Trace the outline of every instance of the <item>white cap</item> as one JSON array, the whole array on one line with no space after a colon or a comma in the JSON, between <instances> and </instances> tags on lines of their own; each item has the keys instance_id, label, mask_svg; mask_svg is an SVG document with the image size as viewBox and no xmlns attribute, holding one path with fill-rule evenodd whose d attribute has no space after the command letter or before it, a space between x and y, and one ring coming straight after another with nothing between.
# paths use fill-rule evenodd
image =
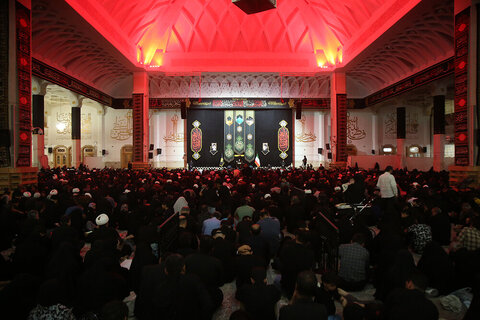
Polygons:
<instances>
[{"instance_id":1,"label":"white cap","mask_svg":"<svg viewBox=\"0 0 480 320\"><path fill-rule=\"evenodd\" d=\"M198 188L199 187L198 184L194 184L193 186L194 188Z\"/></svg>"},{"instance_id":2,"label":"white cap","mask_svg":"<svg viewBox=\"0 0 480 320\"><path fill-rule=\"evenodd\" d=\"M40 198L41 196L40 192L35 192L33 196L35 198Z\"/></svg>"},{"instance_id":3,"label":"white cap","mask_svg":"<svg viewBox=\"0 0 480 320\"><path fill-rule=\"evenodd\" d=\"M89 197L92 198L93 198L91 194L89 193L85 193L84 195Z\"/></svg>"},{"instance_id":4,"label":"white cap","mask_svg":"<svg viewBox=\"0 0 480 320\"><path fill-rule=\"evenodd\" d=\"M414 201L418 200L418 198L414 197L413 197L409 199L408 198L407 202L412 205Z\"/></svg>"},{"instance_id":5,"label":"white cap","mask_svg":"<svg viewBox=\"0 0 480 320\"><path fill-rule=\"evenodd\" d=\"M165 181L168 183L172 183L172 181L173 180L169 179Z\"/></svg>"},{"instance_id":6,"label":"white cap","mask_svg":"<svg viewBox=\"0 0 480 320\"><path fill-rule=\"evenodd\" d=\"M129 189L125 189L124 191L125 195L126 193L130 193L131 191Z\"/></svg>"},{"instance_id":7,"label":"white cap","mask_svg":"<svg viewBox=\"0 0 480 320\"><path fill-rule=\"evenodd\" d=\"M412 185L416 187L417 186L419 186L419 183L417 182L413 182Z\"/></svg>"},{"instance_id":8,"label":"white cap","mask_svg":"<svg viewBox=\"0 0 480 320\"><path fill-rule=\"evenodd\" d=\"M31 193L27 191L28 192L24 192L23 195L23 197L28 198L32 197L31 196Z\"/></svg>"},{"instance_id":9,"label":"white cap","mask_svg":"<svg viewBox=\"0 0 480 320\"><path fill-rule=\"evenodd\" d=\"M80 189L78 188L73 188L72 191L72 193L80 193Z\"/></svg>"},{"instance_id":10,"label":"white cap","mask_svg":"<svg viewBox=\"0 0 480 320\"><path fill-rule=\"evenodd\" d=\"M50 195L55 196L53 195L58 195L58 191L56 189L52 189L49 194Z\"/></svg>"},{"instance_id":11,"label":"white cap","mask_svg":"<svg viewBox=\"0 0 480 320\"><path fill-rule=\"evenodd\" d=\"M267 194L264 195L265 200L266 199L271 198L271 195L267 193Z\"/></svg>"},{"instance_id":12,"label":"white cap","mask_svg":"<svg viewBox=\"0 0 480 320\"><path fill-rule=\"evenodd\" d=\"M339 186L337 186L333 189L336 191L341 191L341 187Z\"/></svg>"},{"instance_id":13,"label":"white cap","mask_svg":"<svg viewBox=\"0 0 480 320\"><path fill-rule=\"evenodd\" d=\"M159 181L155 181L155 184L160 184L160 182Z\"/></svg>"},{"instance_id":14,"label":"white cap","mask_svg":"<svg viewBox=\"0 0 480 320\"><path fill-rule=\"evenodd\" d=\"M108 223L109 219L109 217L105 214L101 214L99 215L98 215L95 221L98 226L104 225Z\"/></svg>"}]
</instances>

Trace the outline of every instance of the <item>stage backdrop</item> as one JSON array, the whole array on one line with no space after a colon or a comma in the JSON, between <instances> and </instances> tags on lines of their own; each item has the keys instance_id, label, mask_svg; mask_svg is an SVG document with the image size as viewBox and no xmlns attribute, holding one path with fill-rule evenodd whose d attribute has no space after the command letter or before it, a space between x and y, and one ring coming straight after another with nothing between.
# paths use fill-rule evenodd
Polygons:
<instances>
[{"instance_id":1,"label":"stage backdrop","mask_svg":"<svg viewBox=\"0 0 480 320\"><path fill-rule=\"evenodd\" d=\"M189 108L187 122L187 161L197 167L220 167L222 157L225 166L234 165L236 160L240 158L245 162L255 166L255 159L257 155L262 167L270 166L281 166L283 159L286 166L290 165L292 161L292 113L291 109L260 110L256 109L240 109L212 110Z\"/></svg>"}]
</instances>

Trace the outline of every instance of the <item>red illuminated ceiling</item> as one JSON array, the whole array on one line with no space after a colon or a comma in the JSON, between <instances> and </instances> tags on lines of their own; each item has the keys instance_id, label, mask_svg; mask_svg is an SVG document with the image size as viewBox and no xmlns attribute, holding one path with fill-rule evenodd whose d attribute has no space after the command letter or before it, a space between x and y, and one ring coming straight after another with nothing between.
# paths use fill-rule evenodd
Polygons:
<instances>
[{"instance_id":1,"label":"red illuminated ceiling","mask_svg":"<svg viewBox=\"0 0 480 320\"><path fill-rule=\"evenodd\" d=\"M351 60L421 1L419 0L279 0L277 9L248 16L228 0L65 0L85 19L126 57L135 64L145 66L149 70L172 72L208 71L213 72L314 72L329 70L341 66Z\"/></svg>"}]
</instances>

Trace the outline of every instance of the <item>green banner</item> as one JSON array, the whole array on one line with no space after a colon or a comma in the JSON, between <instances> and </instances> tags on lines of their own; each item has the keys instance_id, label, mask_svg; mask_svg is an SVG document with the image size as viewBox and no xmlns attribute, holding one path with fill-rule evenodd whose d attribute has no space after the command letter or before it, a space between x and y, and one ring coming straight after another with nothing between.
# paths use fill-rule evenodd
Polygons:
<instances>
[{"instance_id":1,"label":"green banner","mask_svg":"<svg viewBox=\"0 0 480 320\"><path fill-rule=\"evenodd\" d=\"M234 160L234 142L233 144L235 126L234 123L234 110L225 110L224 113L224 161L228 163Z\"/></svg>"},{"instance_id":2,"label":"green banner","mask_svg":"<svg viewBox=\"0 0 480 320\"><path fill-rule=\"evenodd\" d=\"M245 155L245 159L247 162L251 162L255 160L255 111L251 110L245 112L245 132L246 142Z\"/></svg>"}]
</instances>

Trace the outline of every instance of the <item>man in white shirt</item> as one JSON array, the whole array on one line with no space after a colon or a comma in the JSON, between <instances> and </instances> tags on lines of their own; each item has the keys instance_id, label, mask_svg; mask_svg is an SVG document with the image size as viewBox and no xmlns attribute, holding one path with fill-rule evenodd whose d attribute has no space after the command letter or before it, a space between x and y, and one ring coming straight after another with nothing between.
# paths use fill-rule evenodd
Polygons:
<instances>
[{"instance_id":1,"label":"man in white shirt","mask_svg":"<svg viewBox=\"0 0 480 320\"><path fill-rule=\"evenodd\" d=\"M396 199L398 195L398 191L397 184L395 178L392 174L393 170L392 166L387 166L384 173L380 175L378 179L377 186L380 190L382 201L382 208L385 214L394 215L396 208Z\"/></svg>"}]
</instances>

